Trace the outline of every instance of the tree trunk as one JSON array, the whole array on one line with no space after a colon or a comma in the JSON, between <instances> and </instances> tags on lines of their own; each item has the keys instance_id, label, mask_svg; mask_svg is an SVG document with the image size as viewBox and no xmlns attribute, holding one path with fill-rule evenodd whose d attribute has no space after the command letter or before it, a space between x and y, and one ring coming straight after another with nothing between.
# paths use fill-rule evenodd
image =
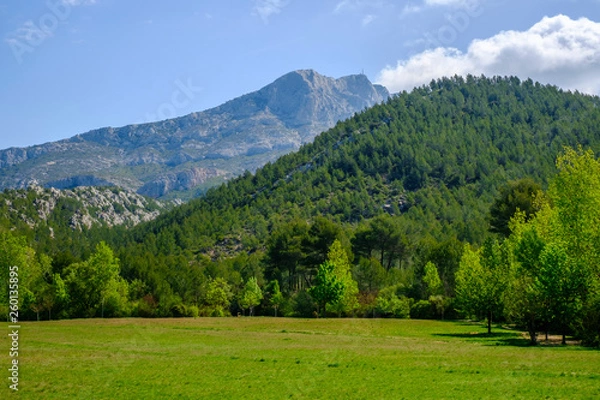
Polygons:
<instances>
[{"instance_id":1,"label":"tree trunk","mask_svg":"<svg viewBox=\"0 0 600 400\"><path fill-rule=\"evenodd\" d=\"M488 324L487 325L488 330L488 334L490 334L492 333L491 329L492 319L492 313L490 310L488 313L487 320Z\"/></svg>"},{"instance_id":2,"label":"tree trunk","mask_svg":"<svg viewBox=\"0 0 600 400\"><path fill-rule=\"evenodd\" d=\"M562 345L566 345L566 334L563 333L562 336Z\"/></svg>"},{"instance_id":3,"label":"tree trunk","mask_svg":"<svg viewBox=\"0 0 600 400\"><path fill-rule=\"evenodd\" d=\"M527 322L528 332L530 336L530 344L533 345L537 345L537 338L534 321L532 320L531 320Z\"/></svg>"}]
</instances>

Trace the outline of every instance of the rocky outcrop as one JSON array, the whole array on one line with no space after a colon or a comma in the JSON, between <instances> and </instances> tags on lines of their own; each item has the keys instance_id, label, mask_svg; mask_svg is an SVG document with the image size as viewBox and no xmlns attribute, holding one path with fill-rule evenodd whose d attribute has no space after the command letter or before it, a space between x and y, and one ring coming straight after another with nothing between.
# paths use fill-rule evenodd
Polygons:
<instances>
[{"instance_id":1,"label":"rocky outcrop","mask_svg":"<svg viewBox=\"0 0 600 400\"><path fill-rule=\"evenodd\" d=\"M141 195L116 188L88 187L81 187L71 190L61 190L54 188L43 188L39 186L33 186L25 190L7 190L0 194L0 209L1 213L0 218L15 219L20 219L33 228L51 219L55 212L63 213L71 209L69 216L61 214L61 218L66 218L71 228L80 230L91 227L96 224L111 226L122 225L131 226L154 219L163 211L167 209L172 205L147 198ZM33 204L28 200L33 198Z\"/></svg>"},{"instance_id":2,"label":"rocky outcrop","mask_svg":"<svg viewBox=\"0 0 600 400\"><path fill-rule=\"evenodd\" d=\"M0 151L0 188L26 187L33 183L49 187L70 188L81 186L105 186L114 185L155 197L162 197L173 191L194 193L195 186L218 183L247 171L252 171L284 154L297 149L304 143L312 141L316 135L358 112L388 98L389 94L384 87L371 84L365 75L354 75L336 79L323 76L311 70L300 70L285 75L258 91L241 96L213 109L159 122L115 128L101 128L64 140L23 149L15 148Z\"/></svg>"},{"instance_id":3,"label":"rocky outcrop","mask_svg":"<svg viewBox=\"0 0 600 400\"><path fill-rule=\"evenodd\" d=\"M209 179L225 175L226 171L221 171L217 169L192 168L192 169L176 173L167 174L147 183L138 190L138 193L147 196L155 198L159 198L172 191L182 191L189 190L205 182Z\"/></svg>"}]
</instances>

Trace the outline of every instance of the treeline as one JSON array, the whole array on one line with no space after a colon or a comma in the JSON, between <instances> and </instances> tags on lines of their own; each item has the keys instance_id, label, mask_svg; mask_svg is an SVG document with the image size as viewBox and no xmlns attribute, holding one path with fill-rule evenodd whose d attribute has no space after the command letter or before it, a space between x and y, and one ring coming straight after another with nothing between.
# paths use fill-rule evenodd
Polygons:
<instances>
[{"instance_id":1,"label":"treeline","mask_svg":"<svg viewBox=\"0 0 600 400\"><path fill-rule=\"evenodd\" d=\"M456 275L456 306L467 315L487 319L490 331L492 318L503 318L527 329L532 343L536 344L538 331L561 333L563 345L567 334L575 333L586 344L600 345L600 163L591 151L579 150L568 149L557 161L559 173L552 181L546 193L538 192L534 197L535 213L527 215L524 211L518 210L510 222L510 235L504 240L487 240L481 248L475 249L467 244Z\"/></svg>"},{"instance_id":2,"label":"treeline","mask_svg":"<svg viewBox=\"0 0 600 400\"><path fill-rule=\"evenodd\" d=\"M534 345L539 331L560 333L564 336L573 334L589 345L600 345L600 163L591 151L567 149L557 160L558 172L545 192L531 180L525 179L505 184L490 211L490 230L506 233L487 239L479 246L457 242L440 244L421 238L410 264L405 258L413 236L398 218L384 214L359 225L351 232L322 217L310 225L300 220L292 221L272 234L262 257L241 255L228 260L229 265L205 259L198 269L200 273L180 283L188 288L187 297L174 297L170 303L158 301L139 278L128 282L121 276L120 263L106 243L100 242L87 261L70 263L58 273L49 256L35 253L25 240L5 231L0 233L2 279L9 282L9 266L17 265L21 318L55 318L139 316L143 317L224 316L237 313L245 315L326 316L421 318L468 317L487 320L489 333L494 321L510 322L527 330ZM8 313L9 304L6 300L2 311ZM2 298L9 299L8 284Z\"/></svg>"},{"instance_id":3,"label":"treeline","mask_svg":"<svg viewBox=\"0 0 600 400\"><path fill-rule=\"evenodd\" d=\"M72 265L94 263L94 257L110 249L119 261L121 282L109 284L121 298L120 308L107 309L105 294L87 313L80 307L50 307L53 316L121 315L157 316L208 315L247 313L314 317L315 313L338 315L447 318L456 316L456 309L467 311L464 305L456 303L457 275L466 242L477 249L509 233L508 222L516 207L532 215L538 210L530 198L556 174L555 159L565 145L599 150L600 99L513 78L466 77L438 80L409 93L405 92L336 126L311 143L252 174L246 174L152 221L129 230L95 228L53 240L48 231L20 229L5 234L27 238L24 245L37 255L45 284L56 286L55 274L67 283L67 270L74 277ZM347 290L356 294L356 302L349 300ZM348 261L339 261L343 252Z\"/></svg>"}]
</instances>

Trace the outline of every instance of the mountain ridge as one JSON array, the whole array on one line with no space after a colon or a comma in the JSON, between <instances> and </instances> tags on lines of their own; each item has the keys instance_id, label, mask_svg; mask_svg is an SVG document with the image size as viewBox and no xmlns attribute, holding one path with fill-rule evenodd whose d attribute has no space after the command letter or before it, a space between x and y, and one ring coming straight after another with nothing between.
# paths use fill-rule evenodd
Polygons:
<instances>
[{"instance_id":1,"label":"mountain ridge","mask_svg":"<svg viewBox=\"0 0 600 400\"><path fill-rule=\"evenodd\" d=\"M240 96L214 108L171 119L151 123L129 125L118 128L108 127L97 129L63 140L25 148L11 148L0 151L0 188L20 188L35 184L66 189L82 185L116 185L151 197L160 198L170 193L190 197L190 191L203 184L205 189L247 171L251 171L311 141L318 134L332 127L335 123L388 98L389 94L383 86L372 84L365 75L353 75L336 79L323 76L312 70L298 70L286 74L259 90Z\"/></svg>"}]
</instances>

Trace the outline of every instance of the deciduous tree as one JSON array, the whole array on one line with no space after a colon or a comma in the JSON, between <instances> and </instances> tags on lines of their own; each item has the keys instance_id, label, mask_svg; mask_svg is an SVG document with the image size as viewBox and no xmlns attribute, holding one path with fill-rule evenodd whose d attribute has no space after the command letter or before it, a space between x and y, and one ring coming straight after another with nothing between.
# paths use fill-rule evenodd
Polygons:
<instances>
[{"instance_id":1,"label":"deciduous tree","mask_svg":"<svg viewBox=\"0 0 600 400\"><path fill-rule=\"evenodd\" d=\"M325 317L326 308L327 304L332 304L340 300L344 292L344 286L335 273L335 265L329 261L325 261L319 268L316 276L314 280L314 285L309 290L309 294L314 298L318 305L323 317Z\"/></svg>"}]
</instances>

